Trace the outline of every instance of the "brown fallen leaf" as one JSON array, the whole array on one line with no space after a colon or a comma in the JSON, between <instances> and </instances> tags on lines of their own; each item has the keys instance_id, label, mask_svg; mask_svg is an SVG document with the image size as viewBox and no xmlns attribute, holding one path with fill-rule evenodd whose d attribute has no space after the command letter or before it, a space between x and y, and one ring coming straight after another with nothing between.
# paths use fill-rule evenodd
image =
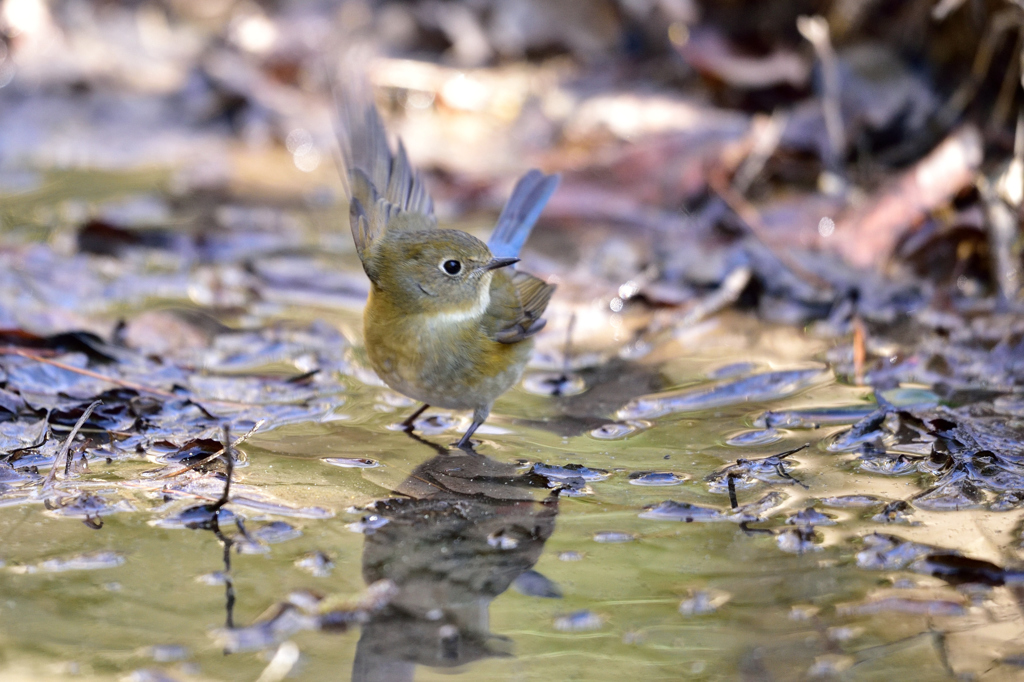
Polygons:
<instances>
[{"instance_id":1,"label":"brown fallen leaf","mask_svg":"<svg viewBox=\"0 0 1024 682\"><path fill-rule=\"evenodd\" d=\"M836 225L834 246L852 265L867 267L887 259L903 234L923 221L929 212L947 204L954 195L973 181L983 156L982 137L974 125L965 125L950 135L928 155L890 184L874 200L844 216Z\"/></svg>"}]
</instances>

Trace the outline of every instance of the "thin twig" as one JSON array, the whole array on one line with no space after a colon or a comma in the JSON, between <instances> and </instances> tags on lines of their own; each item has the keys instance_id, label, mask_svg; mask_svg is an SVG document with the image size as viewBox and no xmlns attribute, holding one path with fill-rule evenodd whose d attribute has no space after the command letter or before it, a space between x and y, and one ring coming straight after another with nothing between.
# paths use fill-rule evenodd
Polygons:
<instances>
[{"instance_id":1,"label":"thin twig","mask_svg":"<svg viewBox=\"0 0 1024 682\"><path fill-rule=\"evenodd\" d=\"M829 170L837 173L841 172L847 149L848 142L842 117L840 98L840 77L838 61L831 43L828 22L823 16L802 16L797 19L797 27L802 36L811 43L821 64L823 85L822 100L822 107L830 148L831 157L827 163Z\"/></svg>"},{"instance_id":2,"label":"thin twig","mask_svg":"<svg viewBox=\"0 0 1024 682\"><path fill-rule=\"evenodd\" d=\"M225 448L223 447L199 461L188 464L175 471L164 474L153 479L162 479L175 477L204 465L225 454ZM268 421L265 418L256 422L254 426L247 432L236 439L230 446L236 447L249 438Z\"/></svg>"},{"instance_id":3,"label":"thin twig","mask_svg":"<svg viewBox=\"0 0 1024 682\"><path fill-rule=\"evenodd\" d=\"M723 177L716 173L711 173L708 177L708 186L736 216L740 218L746 226L753 237L758 241L792 272L807 282L824 291L834 291L833 285L824 279L802 267L785 253L770 248L762 236L765 232L764 224L757 209L744 197L734 190Z\"/></svg>"},{"instance_id":4,"label":"thin twig","mask_svg":"<svg viewBox=\"0 0 1024 682\"><path fill-rule=\"evenodd\" d=\"M43 483L42 490L47 491L52 487L56 478L56 474L61 460L65 460L65 466L70 465L70 449L79 431L92 413L102 402L97 400L87 407L66 439Z\"/></svg>"}]
</instances>

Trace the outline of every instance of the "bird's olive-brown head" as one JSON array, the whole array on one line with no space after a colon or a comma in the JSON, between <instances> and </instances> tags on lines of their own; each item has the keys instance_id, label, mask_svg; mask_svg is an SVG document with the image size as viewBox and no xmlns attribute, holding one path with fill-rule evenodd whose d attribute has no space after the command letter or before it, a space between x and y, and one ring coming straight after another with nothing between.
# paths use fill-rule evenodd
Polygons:
<instances>
[{"instance_id":1,"label":"bird's olive-brown head","mask_svg":"<svg viewBox=\"0 0 1024 682\"><path fill-rule=\"evenodd\" d=\"M478 316L483 313L489 303L491 282L494 270L518 262L518 258L495 258L484 242L466 233L455 230L432 230L427 231L391 233L376 245L366 265L375 286L375 295L385 298L388 304L400 312L408 314L427 313L440 313L458 317Z\"/></svg>"}]
</instances>

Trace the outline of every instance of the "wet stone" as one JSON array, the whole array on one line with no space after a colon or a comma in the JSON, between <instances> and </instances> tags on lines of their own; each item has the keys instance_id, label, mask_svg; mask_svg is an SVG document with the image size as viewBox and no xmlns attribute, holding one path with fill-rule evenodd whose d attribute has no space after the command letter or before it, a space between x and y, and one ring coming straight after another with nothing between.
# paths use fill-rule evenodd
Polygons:
<instances>
[{"instance_id":1,"label":"wet stone","mask_svg":"<svg viewBox=\"0 0 1024 682\"><path fill-rule=\"evenodd\" d=\"M161 528L198 529L212 529L215 515L217 524L221 527L225 527L235 522L235 514L229 509L223 507L218 510L212 509L210 505L202 505L188 508L176 515L166 518L150 521L151 525Z\"/></svg>"},{"instance_id":2,"label":"wet stone","mask_svg":"<svg viewBox=\"0 0 1024 682\"><path fill-rule=\"evenodd\" d=\"M519 545L519 540L504 528L491 534L487 538L487 543L489 546L499 550L508 551L516 549Z\"/></svg>"},{"instance_id":3,"label":"wet stone","mask_svg":"<svg viewBox=\"0 0 1024 682\"><path fill-rule=\"evenodd\" d=\"M564 480L568 480L579 478L587 482L602 481L610 477L611 473L601 469L592 469L582 465L576 464L569 464L564 466L536 463L533 467L532 472L549 479Z\"/></svg>"},{"instance_id":4,"label":"wet stone","mask_svg":"<svg viewBox=\"0 0 1024 682\"><path fill-rule=\"evenodd\" d=\"M725 440L728 445L739 447L750 447L774 443L782 440L784 436L781 432L774 428L766 428L762 429L742 431L734 434Z\"/></svg>"},{"instance_id":5,"label":"wet stone","mask_svg":"<svg viewBox=\"0 0 1024 682\"><path fill-rule=\"evenodd\" d=\"M195 578L196 582L208 586L217 586L226 584L228 580L227 575L220 571L200 575Z\"/></svg>"},{"instance_id":6,"label":"wet stone","mask_svg":"<svg viewBox=\"0 0 1024 682\"><path fill-rule=\"evenodd\" d=\"M416 420L414 426L414 430L424 435L440 435L446 432L461 428L463 424L463 419L457 415L449 414L429 414Z\"/></svg>"},{"instance_id":7,"label":"wet stone","mask_svg":"<svg viewBox=\"0 0 1024 682\"><path fill-rule=\"evenodd\" d=\"M545 598L562 598L562 592L557 584L540 573L531 569L523 572L513 581L512 586L518 592L526 596Z\"/></svg>"},{"instance_id":8,"label":"wet stone","mask_svg":"<svg viewBox=\"0 0 1024 682\"><path fill-rule=\"evenodd\" d=\"M179 682L178 678L169 675L162 671L154 669L138 669L133 671L123 679L127 682Z\"/></svg>"},{"instance_id":9,"label":"wet stone","mask_svg":"<svg viewBox=\"0 0 1024 682\"><path fill-rule=\"evenodd\" d=\"M189 651L186 647L178 645L154 645L148 649L147 654L156 662L164 663L185 660L190 656Z\"/></svg>"},{"instance_id":10,"label":"wet stone","mask_svg":"<svg viewBox=\"0 0 1024 682\"><path fill-rule=\"evenodd\" d=\"M873 412L876 408L857 405L846 407L777 411L769 411L758 417L754 422L755 426L774 428L815 429L820 427L850 424L857 422Z\"/></svg>"},{"instance_id":11,"label":"wet stone","mask_svg":"<svg viewBox=\"0 0 1024 682\"><path fill-rule=\"evenodd\" d=\"M870 570L898 570L906 567L919 558L934 553L949 553L933 546L906 541L894 536L875 533L864 537L864 549L856 554L856 562L858 567Z\"/></svg>"},{"instance_id":12,"label":"wet stone","mask_svg":"<svg viewBox=\"0 0 1024 682\"><path fill-rule=\"evenodd\" d=\"M817 657L807 672L808 678L833 678L842 674L856 663L856 659L852 656L840 654L826 654Z\"/></svg>"},{"instance_id":13,"label":"wet stone","mask_svg":"<svg viewBox=\"0 0 1024 682\"><path fill-rule=\"evenodd\" d=\"M370 514L355 522L347 524L345 527L354 532L368 535L388 524L389 520L386 517Z\"/></svg>"},{"instance_id":14,"label":"wet stone","mask_svg":"<svg viewBox=\"0 0 1024 682\"><path fill-rule=\"evenodd\" d=\"M728 522L739 523L764 521L771 510L780 505L787 497L781 492L771 492L755 502L740 506L736 509L724 509L702 506L670 500L646 507L640 518L658 520L692 522Z\"/></svg>"},{"instance_id":15,"label":"wet stone","mask_svg":"<svg viewBox=\"0 0 1024 682\"><path fill-rule=\"evenodd\" d=\"M543 373L532 373L523 378L522 385L527 392L539 395L560 397L577 395L586 391L587 387L583 378L575 374Z\"/></svg>"},{"instance_id":16,"label":"wet stone","mask_svg":"<svg viewBox=\"0 0 1024 682\"><path fill-rule=\"evenodd\" d=\"M937 487L933 490L915 498L913 503L919 508L931 511L956 511L983 508L985 501L984 493L969 481L965 480L951 482Z\"/></svg>"},{"instance_id":17,"label":"wet stone","mask_svg":"<svg viewBox=\"0 0 1024 682\"><path fill-rule=\"evenodd\" d=\"M895 590L887 590L859 602L836 605L836 613L841 616L869 615L883 613L891 613L934 616L959 616L966 615L967 609L962 601L945 598L931 598L912 594L904 595Z\"/></svg>"},{"instance_id":18,"label":"wet stone","mask_svg":"<svg viewBox=\"0 0 1024 682\"><path fill-rule=\"evenodd\" d=\"M121 499L113 499L90 493L80 493L77 495L66 498L59 498L54 501L46 500L45 504L50 515L68 518L85 518L98 517L120 512L136 512L135 506L127 500Z\"/></svg>"},{"instance_id":19,"label":"wet stone","mask_svg":"<svg viewBox=\"0 0 1024 682\"><path fill-rule=\"evenodd\" d=\"M788 553L803 554L812 551L821 551L822 547L815 543L817 536L812 527L798 527L785 530L779 533L776 537L776 542L780 550Z\"/></svg>"},{"instance_id":20,"label":"wet stone","mask_svg":"<svg viewBox=\"0 0 1024 682\"><path fill-rule=\"evenodd\" d=\"M772 372L724 381L707 386L646 396L632 400L619 410L617 416L621 419L650 419L667 414L699 411L752 402L764 402L784 398L811 386L824 378L825 374L821 369L807 369Z\"/></svg>"},{"instance_id":21,"label":"wet stone","mask_svg":"<svg viewBox=\"0 0 1024 682\"><path fill-rule=\"evenodd\" d=\"M690 596L679 604L678 611L685 616L699 616L714 613L731 600L732 595L722 590L706 589L691 591Z\"/></svg>"},{"instance_id":22,"label":"wet stone","mask_svg":"<svg viewBox=\"0 0 1024 682\"><path fill-rule=\"evenodd\" d=\"M380 466L379 462L375 460L367 458L326 457L321 459L325 464L342 468L375 468Z\"/></svg>"},{"instance_id":23,"label":"wet stone","mask_svg":"<svg viewBox=\"0 0 1024 682\"><path fill-rule=\"evenodd\" d=\"M659 486L671 486L678 485L684 482L689 478L686 475L664 471L654 471L650 472L636 472L629 474L628 481L631 485L656 487Z\"/></svg>"},{"instance_id":24,"label":"wet stone","mask_svg":"<svg viewBox=\"0 0 1024 682\"><path fill-rule=\"evenodd\" d=\"M683 502L668 500L646 508L639 516L644 519L659 520L683 521L687 523L696 522L719 522L732 521L732 515L724 510L701 506Z\"/></svg>"},{"instance_id":25,"label":"wet stone","mask_svg":"<svg viewBox=\"0 0 1024 682\"><path fill-rule=\"evenodd\" d=\"M569 614L556 617L554 621L554 628L561 632L577 632L599 630L605 622L603 617L589 610L581 610Z\"/></svg>"},{"instance_id":26,"label":"wet stone","mask_svg":"<svg viewBox=\"0 0 1024 682\"><path fill-rule=\"evenodd\" d=\"M295 565L315 577L328 577L333 570L334 564L328 555L321 551L317 551L306 554L295 561Z\"/></svg>"},{"instance_id":27,"label":"wet stone","mask_svg":"<svg viewBox=\"0 0 1024 682\"><path fill-rule=\"evenodd\" d=\"M730 465L711 474L705 478L713 492L728 492L730 485L734 489L742 489L753 487L758 482L774 483L785 481L792 484L798 482L789 472L797 466L795 462L789 460L788 457L805 448L805 446L776 455L754 459L737 459L735 464Z\"/></svg>"},{"instance_id":28,"label":"wet stone","mask_svg":"<svg viewBox=\"0 0 1024 682\"><path fill-rule=\"evenodd\" d=\"M999 494L989 505L989 510L999 512L1016 510L1024 506L1024 493L1007 491Z\"/></svg>"},{"instance_id":29,"label":"wet stone","mask_svg":"<svg viewBox=\"0 0 1024 682\"><path fill-rule=\"evenodd\" d=\"M711 492L718 493L728 493L730 489L735 490L746 490L754 487L763 482L761 478L750 473L742 471L727 470L712 474L705 479Z\"/></svg>"},{"instance_id":30,"label":"wet stone","mask_svg":"<svg viewBox=\"0 0 1024 682\"><path fill-rule=\"evenodd\" d=\"M795 621L808 621L817 616L821 609L819 607L811 605L792 605L789 614L789 619Z\"/></svg>"},{"instance_id":31,"label":"wet stone","mask_svg":"<svg viewBox=\"0 0 1024 682\"><path fill-rule=\"evenodd\" d=\"M823 505L828 507L845 509L846 508L864 508L874 506L883 502L879 498L869 495L862 495L855 494L851 495L836 496L823 498L820 500Z\"/></svg>"},{"instance_id":32,"label":"wet stone","mask_svg":"<svg viewBox=\"0 0 1024 682\"><path fill-rule=\"evenodd\" d=\"M615 531L602 531L594 534L592 539L596 542L609 544L634 542L637 538L636 534Z\"/></svg>"},{"instance_id":33,"label":"wet stone","mask_svg":"<svg viewBox=\"0 0 1024 682\"><path fill-rule=\"evenodd\" d=\"M915 525L917 524L910 517L914 510L912 506L906 501L895 501L886 505L882 511L872 517L872 521L876 523Z\"/></svg>"},{"instance_id":34,"label":"wet stone","mask_svg":"<svg viewBox=\"0 0 1024 682\"><path fill-rule=\"evenodd\" d=\"M828 526L835 525L835 520L831 517L818 511L812 507L809 507L788 517L785 522L787 524L801 526Z\"/></svg>"},{"instance_id":35,"label":"wet stone","mask_svg":"<svg viewBox=\"0 0 1024 682\"><path fill-rule=\"evenodd\" d=\"M751 362L737 362L718 367L710 370L706 373L707 378L717 380L733 378L751 374L758 369L758 364Z\"/></svg>"},{"instance_id":36,"label":"wet stone","mask_svg":"<svg viewBox=\"0 0 1024 682\"><path fill-rule=\"evenodd\" d=\"M275 521L266 524L250 532L251 535L258 540L270 544L275 544L298 538L302 536L302 531L287 523L282 521Z\"/></svg>"},{"instance_id":37,"label":"wet stone","mask_svg":"<svg viewBox=\"0 0 1024 682\"><path fill-rule=\"evenodd\" d=\"M617 440L626 438L645 429L650 428L651 424L642 420L629 420L631 421L609 423L592 430L590 433L591 437L601 440Z\"/></svg>"},{"instance_id":38,"label":"wet stone","mask_svg":"<svg viewBox=\"0 0 1024 682\"><path fill-rule=\"evenodd\" d=\"M34 565L22 566L13 566L8 569L16 573L51 573L86 570L97 570L115 568L125 563L125 557L117 552L109 551L96 551L71 556L49 559Z\"/></svg>"},{"instance_id":39,"label":"wet stone","mask_svg":"<svg viewBox=\"0 0 1024 682\"><path fill-rule=\"evenodd\" d=\"M906 474L917 471L920 458L903 455L880 455L876 456L863 456L860 461L860 468L866 472L893 476Z\"/></svg>"},{"instance_id":40,"label":"wet stone","mask_svg":"<svg viewBox=\"0 0 1024 682\"><path fill-rule=\"evenodd\" d=\"M829 640L836 642L847 642L855 639L863 635L865 630L863 627L855 626L836 626L826 629L826 635Z\"/></svg>"}]
</instances>

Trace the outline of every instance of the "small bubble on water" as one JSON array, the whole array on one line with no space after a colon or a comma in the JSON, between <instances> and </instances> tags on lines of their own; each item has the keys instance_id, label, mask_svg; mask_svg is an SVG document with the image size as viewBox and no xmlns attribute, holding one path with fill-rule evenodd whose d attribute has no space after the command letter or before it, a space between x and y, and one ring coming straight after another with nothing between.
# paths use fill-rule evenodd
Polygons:
<instances>
[{"instance_id":1,"label":"small bubble on water","mask_svg":"<svg viewBox=\"0 0 1024 682\"><path fill-rule=\"evenodd\" d=\"M585 554L581 552L575 551L561 551L557 556L560 561L571 562L580 561L585 558Z\"/></svg>"}]
</instances>

